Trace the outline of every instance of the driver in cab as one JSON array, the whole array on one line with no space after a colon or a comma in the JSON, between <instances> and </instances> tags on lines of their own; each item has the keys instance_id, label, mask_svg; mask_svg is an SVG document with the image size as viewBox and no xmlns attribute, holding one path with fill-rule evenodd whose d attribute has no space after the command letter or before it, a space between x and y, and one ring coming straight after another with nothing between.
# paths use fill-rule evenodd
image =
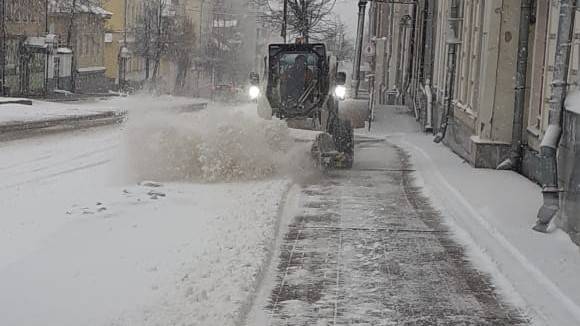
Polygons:
<instances>
[{"instance_id":1,"label":"driver in cab","mask_svg":"<svg viewBox=\"0 0 580 326\"><path fill-rule=\"evenodd\" d=\"M307 57L304 55L298 55L295 59L294 64L289 69L285 71L281 77L281 83L283 94L283 99L299 100L303 95L306 89L314 79L314 75L307 65Z\"/></svg>"}]
</instances>

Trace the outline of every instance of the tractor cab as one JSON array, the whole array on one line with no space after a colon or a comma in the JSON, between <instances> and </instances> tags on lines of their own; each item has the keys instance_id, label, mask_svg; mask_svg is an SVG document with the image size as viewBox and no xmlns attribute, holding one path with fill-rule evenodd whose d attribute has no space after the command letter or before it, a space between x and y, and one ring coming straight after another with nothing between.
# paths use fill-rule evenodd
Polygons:
<instances>
[{"instance_id":1,"label":"tractor cab","mask_svg":"<svg viewBox=\"0 0 580 326\"><path fill-rule=\"evenodd\" d=\"M254 87L249 97L256 98L258 115L266 119L274 117L286 121L290 128L302 129L318 131L311 152L318 165L324 167L348 168L352 167L354 156L354 131L350 121L339 117L339 100L344 97L345 90L344 86L346 75L338 71L338 63L336 57L327 54L325 44L306 44L302 41L294 44L271 44L268 48L268 55L264 60L264 76L260 85L259 89L255 86L259 80L253 73L250 82Z\"/></svg>"},{"instance_id":2,"label":"tractor cab","mask_svg":"<svg viewBox=\"0 0 580 326\"><path fill-rule=\"evenodd\" d=\"M272 109L272 113L281 119L310 118L314 117L326 100L329 89L328 77L328 65L325 44L301 44L273 44L269 46L269 54L267 64L268 76L266 92L266 96Z\"/></svg>"}]
</instances>

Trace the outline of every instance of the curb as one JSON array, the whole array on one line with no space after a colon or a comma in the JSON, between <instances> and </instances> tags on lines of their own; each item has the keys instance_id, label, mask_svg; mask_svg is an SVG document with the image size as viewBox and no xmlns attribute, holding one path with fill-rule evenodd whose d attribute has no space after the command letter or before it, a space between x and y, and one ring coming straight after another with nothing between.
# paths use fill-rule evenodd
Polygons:
<instances>
[{"instance_id":1,"label":"curb","mask_svg":"<svg viewBox=\"0 0 580 326\"><path fill-rule=\"evenodd\" d=\"M26 122L17 121L17 122L0 123L0 141L24 138L30 137L41 134L88 128L102 126L111 125L122 122L126 116L125 112L108 111L100 113L55 118Z\"/></svg>"}]
</instances>

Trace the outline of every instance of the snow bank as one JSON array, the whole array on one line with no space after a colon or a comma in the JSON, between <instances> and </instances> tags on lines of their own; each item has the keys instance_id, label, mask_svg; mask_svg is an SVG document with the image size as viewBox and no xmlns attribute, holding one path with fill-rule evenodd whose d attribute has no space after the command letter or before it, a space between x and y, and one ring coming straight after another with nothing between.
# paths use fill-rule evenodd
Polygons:
<instances>
[{"instance_id":1,"label":"snow bank","mask_svg":"<svg viewBox=\"0 0 580 326\"><path fill-rule=\"evenodd\" d=\"M42 121L72 117L78 117L89 116L106 112L117 112L122 113L121 109L105 102L98 103L91 103L87 102L68 104L70 103L59 103L39 101L33 100L31 105L20 104L16 103L4 104L0 105L0 125L16 123L20 122L25 123L29 122ZM9 98L3 101L14 100L21 100Z\"/></svg>"},{"instance_id":2,"label":"snow bank","mask_svg":"<svg viewBox=\"0 0 580 326\"><path fill-rule=\"evenodd\" d=\"M165 181L191 181L214 182L250 180L258 180L278 175L302 175L313 168L309 157L310 144L305 143L296 143L285 123L278 120L261 120L255 113L255 105L247 105L236 108L211 105L205 110L199 112L181 113L167 109L167 105L162 105L142 99L140 103L129 106L129 118L124 140L126 174L135 180L151 179Z\"/></svg>"}]
</instances>

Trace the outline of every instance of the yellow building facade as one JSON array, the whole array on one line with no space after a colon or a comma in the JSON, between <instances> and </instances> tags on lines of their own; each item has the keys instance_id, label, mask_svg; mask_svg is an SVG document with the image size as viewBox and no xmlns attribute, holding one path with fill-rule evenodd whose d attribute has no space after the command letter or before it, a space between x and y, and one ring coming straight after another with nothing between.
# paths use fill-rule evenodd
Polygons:
<instances>
[{"instance_id":1,"label":"yellow building facade","mask_svg":"<svg viewBox=\"0 0 580 326\"><path fill-rule=\"evenodd\" d=\"M113 13L113 17L107 21L105 28L105 56L106 76L117 83L122 73L120 67L122 49L125 43L128 50L124 54L127 58L124 79L130 83L140 83L146 79L146 66L145 59L134 52L137 46L136 42L139 25L144 14L145 0L108 0L103 5L104 9ZM210 27L212 4L213 0L159 0L165 1L163 15L168 19L186 17L192 24L199 48L203 46L205 40L201 35L207 34ZM167 88L171 88L176 70L171 58L163 57L160 63L159 82ZM150 76L154 68L154 62L150 62ZM196 50L191 56L199 56L201 51Z\"/></svg>"},{"instance_id":2,"label":"yellow building facade","mask_svg":"<svg viewBox=\"0 0 580 326\"><path fill-rule=\"evenodd\" d=\"M106 74L107 78L114 80L118 83L120 73L120 69L119 65L120 61L121 51L124 44L129 49L133 48L135 42L136 30L140 18L143 13L144 0L110 0L104 3L104 9L113 13L112 19L108 20L105 29L105 60ZM142 82L145 78L145 69L144 60L129 51L122 54L128 57L125 73L125 80L132 82Z\"/></svg>"}]
</instances>

